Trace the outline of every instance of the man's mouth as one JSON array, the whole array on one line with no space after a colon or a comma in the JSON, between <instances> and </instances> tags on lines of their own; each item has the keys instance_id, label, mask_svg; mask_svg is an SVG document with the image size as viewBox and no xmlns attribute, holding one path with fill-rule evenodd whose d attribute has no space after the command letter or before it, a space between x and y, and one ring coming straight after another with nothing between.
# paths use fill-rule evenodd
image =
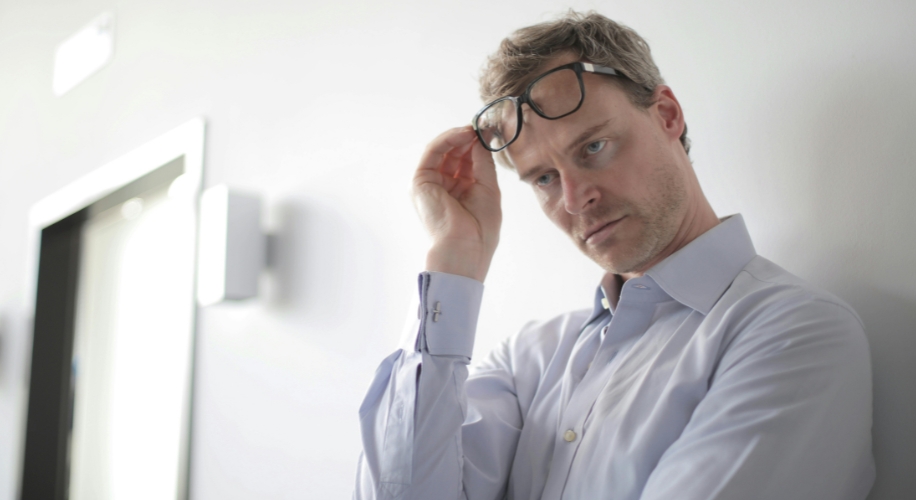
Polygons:
<instances>
[{"instance_id":1,"label":"man's mouth","mask_svg":"<svg viewBox=\"0 0 916 500\"><path fill-rule=\"evenodd\" d=\"M611 234L618 224L624 217L622 217L612 221L599 224L592 226L585 234L583 239L586 244L597 244Z\"/></svg>"}]
</instances>

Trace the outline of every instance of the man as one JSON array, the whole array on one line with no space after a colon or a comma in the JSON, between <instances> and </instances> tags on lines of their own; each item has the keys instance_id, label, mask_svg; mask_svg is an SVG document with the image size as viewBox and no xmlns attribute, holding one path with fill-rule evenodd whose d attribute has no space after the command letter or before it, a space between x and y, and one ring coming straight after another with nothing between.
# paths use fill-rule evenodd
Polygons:
<instances>
[{"instance_id":1,"label":"man","mask_svg":"<svg viewBox=\"0 0 916 500\"><path fill-rule=\"evenodd\" d=\"M446 131L428 146L414 178L414 203L433 240L420 282L419 321L402 347L382 362L360 411L364 449L359 466L355 498L397 499L864 499L875 477L871 448L871 385L868 347L860 320L842 300L813 287L756 254L740 215L718 219L702 192L689 160L684 115L672 90L663 83L645 42L633 31L599 15L571 13L557 21L521 29L504 41L481 77L485 107L468 127ZM491 151L496 152L533 190L545 214L587 255L606 270L592 308L527 326L468 371L484 279L499 238L500 200Z\"/></svg>"}]
</instances>

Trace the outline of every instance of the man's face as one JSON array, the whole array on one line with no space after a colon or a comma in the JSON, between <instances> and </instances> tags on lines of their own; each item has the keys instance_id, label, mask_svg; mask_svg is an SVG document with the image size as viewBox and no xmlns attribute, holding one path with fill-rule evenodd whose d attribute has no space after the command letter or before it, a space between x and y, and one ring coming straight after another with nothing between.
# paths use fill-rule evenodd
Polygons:
<instances>
[{"instance_id":1,"label":"man's face","mask_svg":"<svg viewBox=\"0 0 916 500\"><path fill-rule=\"evenodd\" d=\"M634 106L623 91L604 76L584 73L585 99L580 110L559 120L545 120L524 106L524 123L520 136L507 150L521 180L531 185L545 214L572 239L579 249L606 270L619 274L643 272L671 252L669 248L682 226L690 195L684 152L671 128L671 110L663 104L641 109ZM563 57L552 61L545 69L575 61L575 58Z\"/></svg>"}]
</instances>

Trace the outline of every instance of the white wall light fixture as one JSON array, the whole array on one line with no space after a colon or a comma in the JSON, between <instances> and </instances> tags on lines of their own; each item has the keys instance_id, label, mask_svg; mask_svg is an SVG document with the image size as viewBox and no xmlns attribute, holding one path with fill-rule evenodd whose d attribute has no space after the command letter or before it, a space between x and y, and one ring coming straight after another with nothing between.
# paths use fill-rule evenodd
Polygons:
<instances>
[{"instance_id":1,"label":"white wall light fixture","mask_svg":"<svg viewBox=\"0 0 916 500\"><path fill-rule=\"evenodd\" d=\"M97 17L76 33L58 45L55 52L52 90L57 97L61 96L103 67L111 60L114 49L114 14L107 12Z\"/></svg>"},{"instance_id":2,"label":"white wall light fixture","mask_svg":"<svg viewBox=\"0 0 916 500\"><path fill-rule=\"evenodd\" d=\"M256 196L235 192L223 184L207 189L202 195L200 201L200 219L197 294L199 305L206 306L222 302L249 299L257 296L259 276L266 265L266 249L267 237L261 226L261 200Z\"/></svg>"}]
</instances>

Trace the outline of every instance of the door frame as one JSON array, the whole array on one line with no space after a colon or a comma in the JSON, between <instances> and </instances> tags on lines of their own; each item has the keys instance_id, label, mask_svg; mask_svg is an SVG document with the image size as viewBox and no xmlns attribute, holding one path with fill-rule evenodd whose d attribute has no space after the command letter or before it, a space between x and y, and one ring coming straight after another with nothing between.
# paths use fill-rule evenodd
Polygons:
<instances>
[{"instance_id":1,"label":"door frame","mask_svg":"<svg viewBox=\"0 0 916 500\"><path fill-rule=\"evenodd\" d=\"M203 180L205 125L203 118L195 118L83 176L34 204L29 213L26 296L29 300L33 331L30 343L30 364L19 444L19 463L17 497L65 500L68 492L68 446L72 412L70 393L72 381L71 367L81 228L91 205L177 159L182 158L184 196L192 197L195 235L199 218L198 202ZM188 498L191 414L194 374L194 355L196 339L196 289L188 298L195 303L191 329L190 378L188 382L181 440L181 465L177 500ZM194 256L196 268L197 241L195 236Z\"/></svg>"}]
</instances>

